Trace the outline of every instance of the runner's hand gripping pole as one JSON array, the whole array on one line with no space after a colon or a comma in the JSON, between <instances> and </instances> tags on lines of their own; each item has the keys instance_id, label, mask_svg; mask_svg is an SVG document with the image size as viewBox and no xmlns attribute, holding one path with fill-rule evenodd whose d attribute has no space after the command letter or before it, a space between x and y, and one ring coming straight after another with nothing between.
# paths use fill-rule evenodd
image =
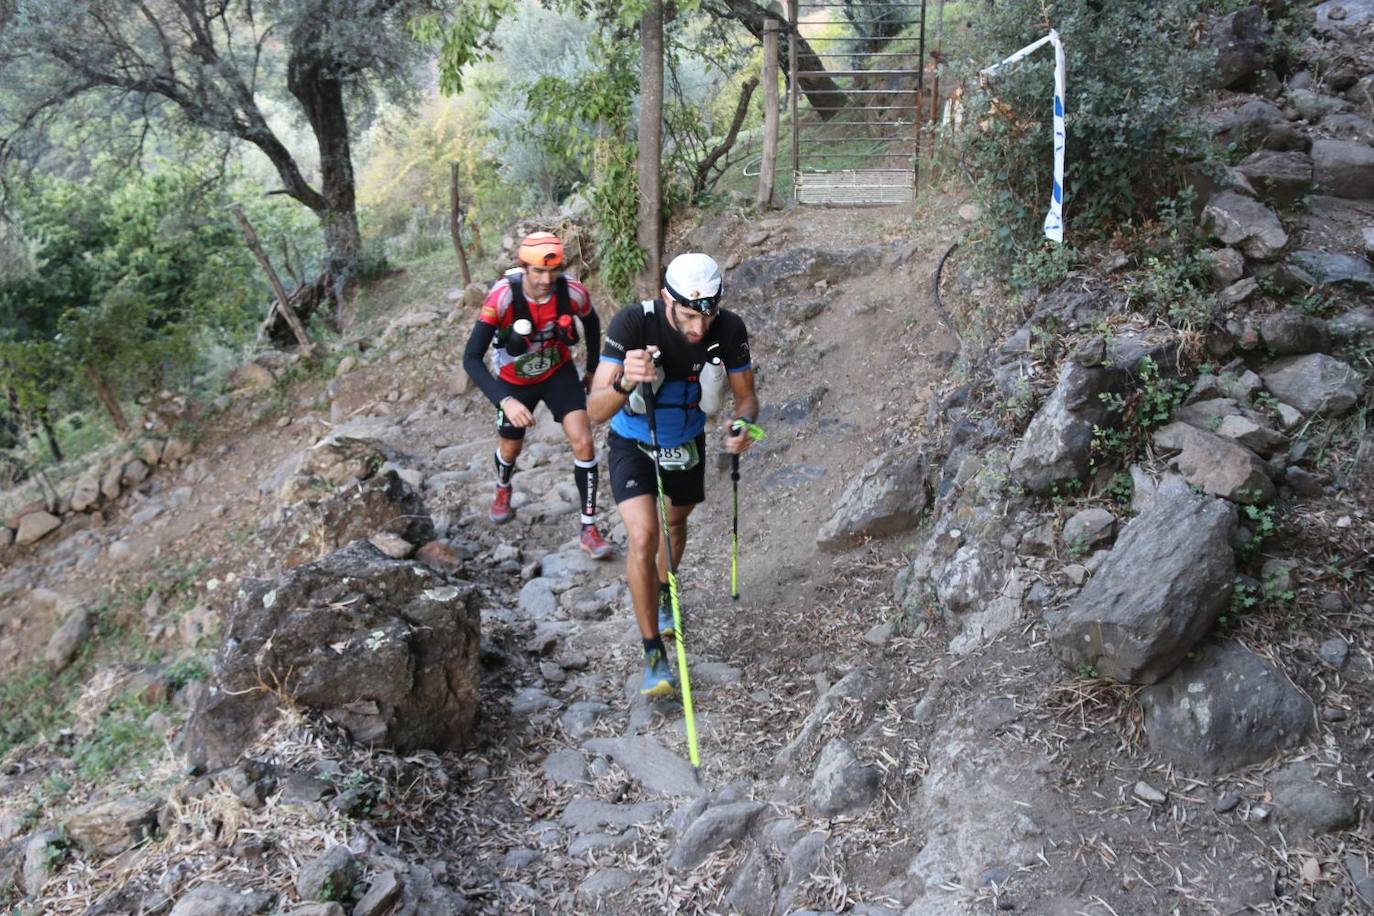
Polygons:
<instances>
[{"instance_id":1,"label":"runner's hand gripping pole","mask_svg":"<svg viewBox=\"0 0 1374 916\"><path fill-rule=\"evenodd\" d=\"M690 683L680 609L679 592L674 562L660 459L660 448L657 436L653 384L645 381L640 388L646 407L656 478L658 512L664 545L671 607L673 615L676 650L690 760L696 777L700 784L700 760ZM658 352L653 352L654 362L658 362Z\"/></svg>"}]
</instances>

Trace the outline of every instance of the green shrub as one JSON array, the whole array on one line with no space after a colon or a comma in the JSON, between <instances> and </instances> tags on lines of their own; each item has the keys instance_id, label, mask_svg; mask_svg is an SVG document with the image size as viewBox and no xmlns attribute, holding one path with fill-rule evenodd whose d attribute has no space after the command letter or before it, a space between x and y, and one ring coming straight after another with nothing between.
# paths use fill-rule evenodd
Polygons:
<instances>
[{"instance_id":1,"label":"green shrub","mask_svg":"<svg viewBox=\"0 0 1374 916\"><path fill-rule=\"evenodd\" d=\"M1137 218L1141 203L1169 196L1180 183L1182 156L1200 155L1204 145L1187 117L1187 109L1211 65L1211 52L1189 47L1189 29L1211 4L1198 0L1161 0L1155 4L1102 3L1091 0L1006 0L978 11L956 57L968 61L959 75L968 86L977 82L977 72L1043 35L1045 19L1061 34L1067 60L1065 199L1066 237L1076 240L1099 236ZM1052 185L1052 98L1054 55L1047 46L993 77L987 90L966 95L967 126L955 143L982 202L991 244L983 248L1004 269L1030 249L1038 248Z\"/></svg>"}]
</instances>

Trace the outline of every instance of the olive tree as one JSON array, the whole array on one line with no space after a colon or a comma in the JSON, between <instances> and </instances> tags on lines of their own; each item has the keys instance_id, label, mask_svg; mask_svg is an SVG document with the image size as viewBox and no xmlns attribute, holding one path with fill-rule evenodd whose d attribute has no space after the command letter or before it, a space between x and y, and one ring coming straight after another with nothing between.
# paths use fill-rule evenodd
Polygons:
<instances>
[{"instance_id":1,"label":"olive tree","mask_svg":"<svg viewBox=\"0 0 1374 916\"><path fill-rule=\"evenodd\" d=\"M338 290L351 272L360 252L350 125L380 94L403 95L410 91L422 52L409 27L421 15L437 15L444 5L434 0L277 0L261 4L245 0L95 0L74 4L54 4L45 0L0 0L0 155L0 161L13 157L74 105L87 104L93 96L111 110L136 111L146 124L167 121L235 139L260 151L273 166L283 193L309 208L320 219L329 253L329 269ZM265 100L285 102L309 127L315 142L319 174L304 164L304 151L290 149L265 112Z\"/></svg>"}]
</instances>

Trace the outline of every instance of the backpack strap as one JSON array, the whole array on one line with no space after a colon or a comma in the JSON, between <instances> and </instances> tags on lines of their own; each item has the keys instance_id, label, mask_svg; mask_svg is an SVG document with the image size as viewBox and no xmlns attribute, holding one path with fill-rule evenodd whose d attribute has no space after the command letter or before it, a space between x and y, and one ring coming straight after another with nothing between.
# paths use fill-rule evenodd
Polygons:
<instances>
[{"instance_id":1,"label":"backpack strap","mask_svg":"<svg viewBox=\"0 0 1374 916\"><path fill-rule=\"evenodd\" d=\"M514 315L513 321L523 319L532 323L532 315L526 298L523 293L522 278L518 275L508 275L507 279L511 295L511 305Z\"/></svg>"}]
</instances>

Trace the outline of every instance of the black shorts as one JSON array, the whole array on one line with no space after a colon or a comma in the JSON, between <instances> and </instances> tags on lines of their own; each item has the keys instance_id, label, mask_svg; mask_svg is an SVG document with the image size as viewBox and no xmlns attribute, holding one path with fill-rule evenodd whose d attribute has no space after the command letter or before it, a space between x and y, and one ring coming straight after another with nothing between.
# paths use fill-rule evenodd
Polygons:
<instances>
[{"instance_id":1,"label":"black shorts","mask_svg":"<svg viewBox=\"0 0 1374 916\"><path fill-rule=\"evenodd\" d=\"M586 409L586 397L582 382L571 362L566 362L544 381L528 385L517 385L498 378L507 396L513 397L532 412L541 400L547 405L555 421L561 423L569 413ZM497 423L499 437L518 441L524 438L527 429L510 424L502 409L497 408Z\"/></svg>"},{"instance_id":2,"label":"black shorts","mask_svg":"<svg viewBox=\"0 0 1374 916\"><path fill-rule=\"evenodd\" d=\"M614 501L620 503L641 495L657 496L654 460L635 441L611 431L608 435L609 473ZM705 454L705 433L694 439L700 459L693 469L682 471L663 471L664 492L675 506L688 506L704 502Z\"/></svg>"}]
</instances>

